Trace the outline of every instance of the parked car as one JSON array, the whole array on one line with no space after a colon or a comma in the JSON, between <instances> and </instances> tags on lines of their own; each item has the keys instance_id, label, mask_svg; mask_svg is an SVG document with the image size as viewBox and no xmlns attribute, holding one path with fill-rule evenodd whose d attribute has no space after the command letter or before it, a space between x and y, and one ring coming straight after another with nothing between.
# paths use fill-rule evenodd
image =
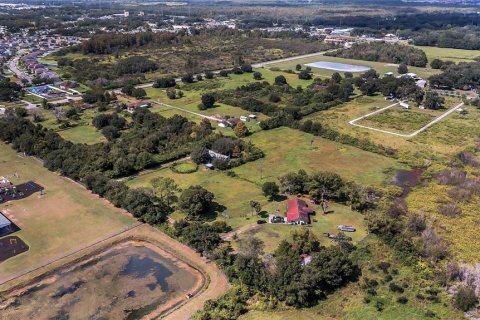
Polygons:
<instances>
[{"instance_id":1,"label":"parked car","mask_svg":"<svg viewBox=\"0 0 480 320\"><path fill-rule=\"evenodd\" d=\"M355 232L356 230L353 226L339 225L338 228L340 231L347 232Z\"/></svg>"},{"instance_id":2,"label":"parked car","mask_svg":"<svg viewBox=\"0 0 480 320\"><path fill-rule=\"evenodd\" d=\"M283 217L273 216L271 220L271 223L284 223L284 219Z\"/></svg>"}]
</instances>

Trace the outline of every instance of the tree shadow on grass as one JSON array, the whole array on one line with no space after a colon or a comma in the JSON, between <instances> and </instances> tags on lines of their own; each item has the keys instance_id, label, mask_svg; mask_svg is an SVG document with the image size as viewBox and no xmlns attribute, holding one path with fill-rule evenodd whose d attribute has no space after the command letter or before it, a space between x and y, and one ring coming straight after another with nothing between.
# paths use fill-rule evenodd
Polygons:
<instances>
[{"instance_id":1,"label":"tree shadow on grass","mask_svg":"<svg viewBox=\"0 0 480 320\"><path fill-rule=\"evenodd\" d=\"M272 197L272 201L278 202L282 202L288 199L289 198L285 195L281 194L278 194Z\"/></svg>"},{"instance_id":2,"label":"tree shadow on grass","mask_svg":"<svg viewBox=\"0 0 480 320\"><path fill-rule=\"evenodd\" d=\"M204 220L208 221L212 221L216 219L220 213L222 213L228 208L222 205L217 202L212 202L210 205L208 210L204 216L203 215Z\"/></svg>"}]
</instances>

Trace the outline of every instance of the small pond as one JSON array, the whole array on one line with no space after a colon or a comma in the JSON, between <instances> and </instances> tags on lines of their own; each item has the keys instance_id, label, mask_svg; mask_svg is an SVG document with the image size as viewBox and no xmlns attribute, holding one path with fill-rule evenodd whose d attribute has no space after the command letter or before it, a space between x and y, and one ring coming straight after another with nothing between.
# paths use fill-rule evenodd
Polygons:
<instances>
[{"instance_id":1,"label":"small pond","mask_svg":"<svg viewBox=\"0 0 480 320\"><path fill-rule=\"evenodd\" d=\"M423 170L416 168L409 170L398 170L390 183L403 189L402 197L406 197L410 193L411 189L420 183Z\"/></svg>"},{"instance_id":2,"label":"small pond","mask_svg":"<svg viewBox=\"0 0 480 320\"><path fill-rule=\"evenodd\" d=\"M304 65L314 68L326 69L331 70L345 72L363 72L367 71L371 68L369 67L360 65L356 65L340 63L323 61L317 61L319 62L315 62L306 64Z\"/></svg>"},{"instance_id":3,"label":"small pond","mask_svg":"<svg viewBox=\"0 0 480 320\"><path fill-rule=\"evenodd\" d=\"M171 303L172 299L184 298L187 293L191 293L198 284L200 274L195 270L182 263L173 260L168 255L164 255L146 246L138 246L131 243L126 243L107 250L105 253L70 267L58 271L39 285L28 290L21 295L16 297L14 302L7 308L0 313L4 319L138 319L151 312L161 305Z\"/></svg>"}]
</instances>

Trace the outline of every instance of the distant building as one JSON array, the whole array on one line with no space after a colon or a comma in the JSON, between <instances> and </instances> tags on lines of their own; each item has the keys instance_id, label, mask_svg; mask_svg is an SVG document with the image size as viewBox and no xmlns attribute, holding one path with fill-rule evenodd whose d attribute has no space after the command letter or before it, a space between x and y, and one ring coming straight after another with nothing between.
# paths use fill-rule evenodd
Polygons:
<instances>
[{"instance_id":1,"label":"distant building","mask_svg":"<svg viewBox=\"0 0 480 320\"><path fill-rule=\"evenodd\" d=\"M212 150L208 150L209 156L212 158L221 160L226 161L230 159L230 157L229 156L218 153Z\"/></svg>"},{"instance_id":2,"label":"distant building","mask_svg":"<svg viewBox=\"0 0 480 320\"><path fill-rule=\"evenodd\" d=\"M401 102L399 103L401 108L404 109L409 109L409 107L410 107L408 103L404 102Z\"/></svg>"},{"instance_id":3,"label":"distant building","mask_svg":"<svg viewBox=\"0 0 480 320\"><path fill-rule=\"evenodd\" d=\"M127 104L127 112L132 113L138 108L146 108L150 107L150 103L145 101L138 101L140 102L135 102Z\"/></svg>"},{"instance_id":4,"label":"distant building","mask_svg":"<svg viewBox=\"0 0 480 320\"><path fill-rule=\"evenodd\" d=\"M287 223L294 224L310 224L310 214L312 214L315 212L309 208L305 201L298 199L290 199L287 203Z\"/></svg>"}]
</instances>

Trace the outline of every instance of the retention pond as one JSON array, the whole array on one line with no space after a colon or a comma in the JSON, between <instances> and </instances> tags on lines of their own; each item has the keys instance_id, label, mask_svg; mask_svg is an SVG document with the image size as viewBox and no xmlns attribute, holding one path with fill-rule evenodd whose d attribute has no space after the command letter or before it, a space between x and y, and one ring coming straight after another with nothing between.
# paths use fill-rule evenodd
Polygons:
<instances>
[{"instance_id":1,"label":"retention pond","mask_svg":"<svg viewBox=\"0 0 480 320\"><path fill-rule=\"evenodd\" d=\"M152 312L158 314L168 310L186 300L186 294L193 295L200 291L204 282L204 278L200 272L169 254L154 246L147 243L129 241L112 247L99 254L57 271L33 285L10 293L0 304L1 319L138 319Z\"/></svg>"},{"instance_id":2,"label":"retention pond","mask_svg":"<svg viewBox=\"0 0 480 320\"><path fill-rule=\"evenodd\" d=\"M367 71L371 68L369 67L360 65L356 65L340 63L324 61L317 61L319 62L315 62L306 64L306 66L308 66L314 68L326 69L331 70L345 72L363 72Z\"/></svg>"}]
</instances>

